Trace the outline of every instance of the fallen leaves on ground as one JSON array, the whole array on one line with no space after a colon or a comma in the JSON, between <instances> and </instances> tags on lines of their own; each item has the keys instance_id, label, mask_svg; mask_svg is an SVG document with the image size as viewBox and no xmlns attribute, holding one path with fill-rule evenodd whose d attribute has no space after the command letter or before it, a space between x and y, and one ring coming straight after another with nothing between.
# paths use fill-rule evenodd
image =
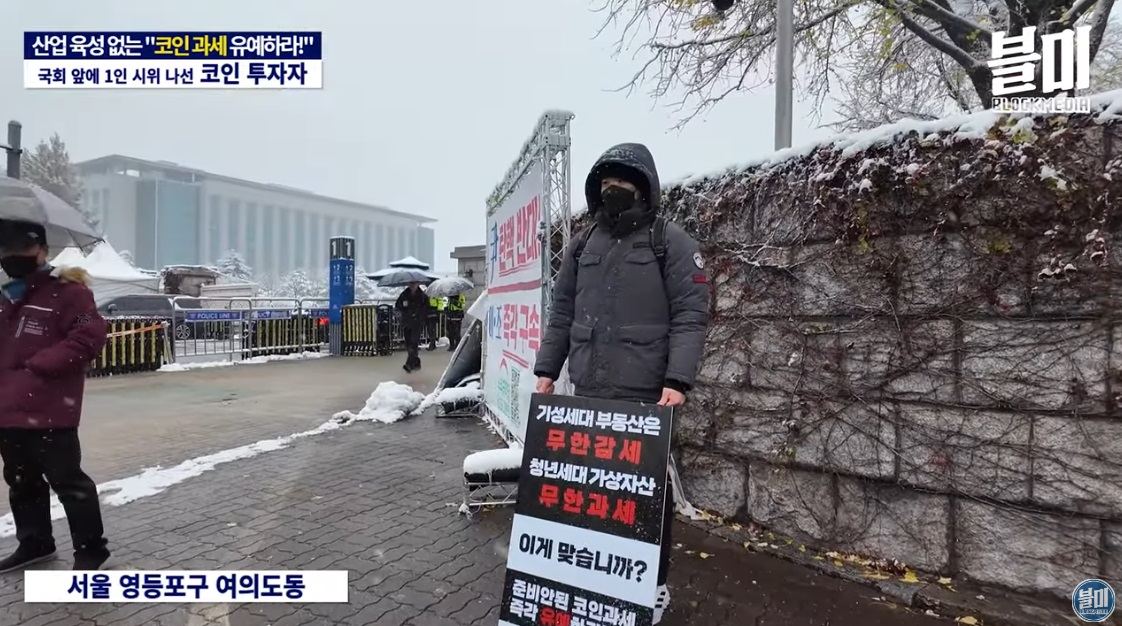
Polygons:
<instances>
[{"instance_id":1,"label":"fallen leaves on ground","mask_svg":"<svg viewBox=\"0 0 1122 626\"><path fill-rule=\"evenodd\" d=\"M969 626L975 626L980 623L978 619L972 616L963 616L955 619L955 622Z\"/></svg>"},{"instance_id":2,"label":"fallen leaves on ground","mask_svg":"<svg viewBox=\"0 0 1122 626\"><path fill-rule=\"evenodd\" d=\"M704 559L710 558L712 555L708 553L702 552L697 555L701 558Z\"/></svg>"},{"instance_id":3,"label":"fallen leaves on ground","mask_svg":"<svg viewBox=\"0 0 1122 626\"><path fill-rule=\"evenodd\" d=\"M910 570L907 570L900 580L905 583L914 584L921 582L920 580L914 572Z\"/></svg>"}]
</instances>

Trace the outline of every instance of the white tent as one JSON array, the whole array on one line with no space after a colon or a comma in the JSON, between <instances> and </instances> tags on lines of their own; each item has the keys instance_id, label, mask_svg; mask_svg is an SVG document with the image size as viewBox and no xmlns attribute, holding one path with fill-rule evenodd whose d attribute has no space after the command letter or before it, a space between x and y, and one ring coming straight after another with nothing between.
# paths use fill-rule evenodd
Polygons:
<instances>
[{"instance_id":1,"label":"white tent","mask_svg":"<svg viewBox=\"0 0 1122 626\"><path fill-rule=\"evenodd\" d=\"M430 265L419 260L411 256L406 257L390 263L386 268L370 273L366 274L367 278L377 281L384 277L395 270L407 268L421 270L427 277L435 279L441 276L430 271Z\"/></svg>"},{"instance_id":2,"label":"white tent","mask_svg":"<svg viewBox=\"0 0 1122 626\"><path fill-rule=\"evenodd\" d=\"M398 268L411 268L425 270L430 270L430 265L419 260L411 256L406 257L393 262L389 263L389 267Z\"/></svg>"},{"instance_id":3,"label":"white tent","mask_svg":"<svg viewBox=\"0 0 1122 626\"><path fill-rule=\"evenodd\" d=\"M100 242L85 256L78 248L66 248L52 260L52 265L59 267L80 267L89 273L96 304L100 306L114 298L126 295L137 295L159 293L159 278L150 275L132 266L122 258L108 242Z\"/></svg>"}]
</instances>

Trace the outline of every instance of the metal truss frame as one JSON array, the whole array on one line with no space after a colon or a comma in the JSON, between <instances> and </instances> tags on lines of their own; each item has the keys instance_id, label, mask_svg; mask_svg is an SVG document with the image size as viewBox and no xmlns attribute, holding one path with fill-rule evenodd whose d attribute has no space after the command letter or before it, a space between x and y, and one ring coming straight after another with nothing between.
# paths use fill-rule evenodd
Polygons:
<instances>
[{"instance_id":1,"label":"metal truss frame","mask_svg":"<svg viewBox=\"0 0 1122 626\"><path fill-rule=\"evenodd\" d=\"M573 113L562 110L547 110L538 120L530 137L523 145L517 157L502 180L488 197L486 214L489 218L514 190L535 164L542 164L542 220L539 226L539 240L542 252L542 322L548 318L556 272L554 268L560 266L560 259L571 238L571 146L570 123L575 117ZM517 439L513 433L509 434L484 401L483 414L507 442ZM551 244L555 236L559 236L561 245L555 253ZM484 341L483 363L486 363L486 341Z\"/></svg>"}]
</instances>

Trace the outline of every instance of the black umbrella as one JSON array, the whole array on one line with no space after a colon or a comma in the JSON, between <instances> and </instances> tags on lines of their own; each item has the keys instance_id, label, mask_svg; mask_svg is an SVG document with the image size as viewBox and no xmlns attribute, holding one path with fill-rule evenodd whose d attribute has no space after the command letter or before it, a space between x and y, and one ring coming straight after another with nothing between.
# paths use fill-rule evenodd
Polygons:
<instances>
[{"instance_id":1,"label":"black umbrella","mask_svg":"<svg viewBox=\"0 0 1122 626\"><path fill-rule=\"evenodd\" d=\"M400 268L388 273L378 279L378 285L382 287L399 287L408 285L411 283L427 284L433 280L427 273L421 270L408 268Z\"/></svg>"}]
</instances>

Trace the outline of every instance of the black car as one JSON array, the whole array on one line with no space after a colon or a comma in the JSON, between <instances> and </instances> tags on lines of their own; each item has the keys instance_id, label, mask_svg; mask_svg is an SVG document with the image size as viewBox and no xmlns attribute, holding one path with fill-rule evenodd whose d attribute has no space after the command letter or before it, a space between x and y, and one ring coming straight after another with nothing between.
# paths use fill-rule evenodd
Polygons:
<instances>
[{"instance_id":1,"label":"black car","mask_svg":"<svg viewBox=\"0 0 1122 626\"><path fill-rule=\"evenodd\" d=\"M229 322L188 322L184 313L189 310L204 308L200 299L191 297L151 294L153 295L127 295L112 299L99 306L99 312L106 316L156 317L169 319L174 339L182 341L194 339L228 339L230 334Z\"/></svg>"}]
</instances>

